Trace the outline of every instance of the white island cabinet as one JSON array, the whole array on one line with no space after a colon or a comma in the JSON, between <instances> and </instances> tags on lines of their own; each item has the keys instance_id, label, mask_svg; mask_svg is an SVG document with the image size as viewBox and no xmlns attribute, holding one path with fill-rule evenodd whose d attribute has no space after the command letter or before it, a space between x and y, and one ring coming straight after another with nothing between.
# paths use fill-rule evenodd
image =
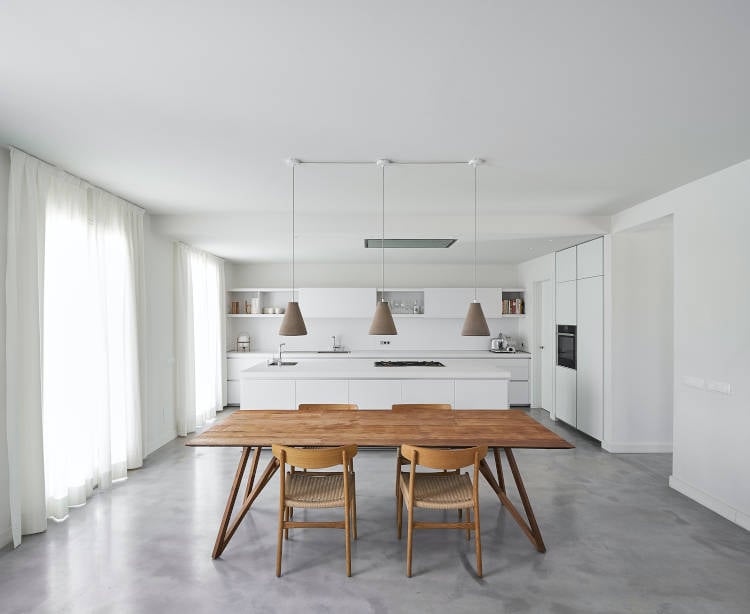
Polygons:
<instances>
[{"instance_id":1,"label":"white island cabinet","mask_svg":"<svg viewBox=\"0 0 750 614\"><path fill-rule=\"evenodd\" d=\"M240 409L292 409L303 403L356 403L360 409L389 409L394 403L449 403L456 409L509 409L509 386L512 375L510 371L503 368L503 361L455 359L442 361L445 367L376 367L372 359L343 360L299 360L296 365L280 367L263 364L257 365L242 372Z\"/></svg>"}]
</instances>

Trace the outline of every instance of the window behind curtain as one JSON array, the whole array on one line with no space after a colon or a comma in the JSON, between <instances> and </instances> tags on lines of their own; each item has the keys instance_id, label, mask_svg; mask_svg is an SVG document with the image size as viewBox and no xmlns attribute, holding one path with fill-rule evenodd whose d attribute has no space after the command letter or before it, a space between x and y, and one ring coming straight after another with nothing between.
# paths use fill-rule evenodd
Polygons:
<instances>
[{"instance_id":1,"label":"window behind curtain","mask_svg":"<svg viewBox=\"0 0 750 614\"><path fill-rule=\"evenodd\" d=\"M135 277L129 232L132 213L111 198L97 199L80 186L61 184L51 188L46 208L43 369L43 418L45 481L48 515L58 519L65 518L68 507L83 504L95 487L108 487L113 481L126 477L129 463L140 465L140 412L138 366L137 315Z\"/></svg>"},{"instance_id":2,"label":"window behind curtain","mask_svg":"<svg viewBox=\"0 0 750 614\"><path fill-rule=\"evenodd\" d=\"M186 435L215 417L216 412L223 408L224 300L224 265L222 260L206 252L181 243L175 243L175 341L177 366L176 373L176 397L177 431L179 435Z\"/></svg>"}]
</instances>

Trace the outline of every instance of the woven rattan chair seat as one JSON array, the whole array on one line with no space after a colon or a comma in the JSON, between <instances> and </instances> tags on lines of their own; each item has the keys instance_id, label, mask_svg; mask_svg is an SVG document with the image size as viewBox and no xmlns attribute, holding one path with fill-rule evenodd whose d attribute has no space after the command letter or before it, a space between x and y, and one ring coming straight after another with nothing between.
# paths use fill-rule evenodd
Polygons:
<instances>
[{"instance_id":1,"label":"woven rattan chair seat","mask_svg":"<svg viewBox=\"0 0 750 614\"><path fill-rule=\"evenodd\" d=\"M288 473L285 487L286 503L289 507L300 508L321 508L344 507L344 485L343 474L339 472L335 473L302 473ZM353 488L353 479L349 486Z\"/></svg>"},{"instance_id":2,"label":"woven rattan chair seat","mask_svg":"<svg viewBox=\"0 0 750 614\"><path fill-rule=\"evenodd\" d=\"M417 473L415 477L414 492L414 507L436 509L460 509L473 507L472 483L468 473ZM409 491L409 473L403 472L401 476L401 487L404 499L408 501Z\"/></svg>"}]
</instances>

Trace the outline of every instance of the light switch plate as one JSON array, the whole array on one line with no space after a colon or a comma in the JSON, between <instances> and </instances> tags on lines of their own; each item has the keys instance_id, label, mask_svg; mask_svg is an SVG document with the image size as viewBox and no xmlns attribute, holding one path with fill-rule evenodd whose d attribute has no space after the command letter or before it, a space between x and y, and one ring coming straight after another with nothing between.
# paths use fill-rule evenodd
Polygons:
<instances>
[{"instance_id":1,"label":"light switch plate","mask_svg":"<svg viewBox=\"0 0 750 614\"><path fill-rule=\"evenodd\" d=\"M731 384L724 382L717 381L711 380L706 381L706 390L712 391L727 395L731 395Z\"/></svg>"},{"instance_id":2,"label":"light switch plate","mask_svg":"<svg viewBox=\"0 0 750 614\"><path fill-rule=\"evenodd\" d=\"M687 386L699 389L706 389L705 380L701 378L690 376L683 376L682 379L683 383Z\"/></svg>"}]
</instances>

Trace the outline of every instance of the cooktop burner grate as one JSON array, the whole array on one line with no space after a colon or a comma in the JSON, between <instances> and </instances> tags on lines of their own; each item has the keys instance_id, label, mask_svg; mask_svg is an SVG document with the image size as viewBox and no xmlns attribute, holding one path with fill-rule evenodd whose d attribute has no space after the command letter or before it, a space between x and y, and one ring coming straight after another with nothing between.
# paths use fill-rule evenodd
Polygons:
<instances>
[{"instance_id":1,"label":"cooktop burner grate","mask_svg":"<svg viewBox=\"0 0 750 614\"><path fill-rule=\"evenodd\" d=\"M427 367L444 367L445 365L438 361L387 361L383 360L381 361L375 361L374 365L377 367L406 367L410 366Z\"/></svg>"}]
</instances>

